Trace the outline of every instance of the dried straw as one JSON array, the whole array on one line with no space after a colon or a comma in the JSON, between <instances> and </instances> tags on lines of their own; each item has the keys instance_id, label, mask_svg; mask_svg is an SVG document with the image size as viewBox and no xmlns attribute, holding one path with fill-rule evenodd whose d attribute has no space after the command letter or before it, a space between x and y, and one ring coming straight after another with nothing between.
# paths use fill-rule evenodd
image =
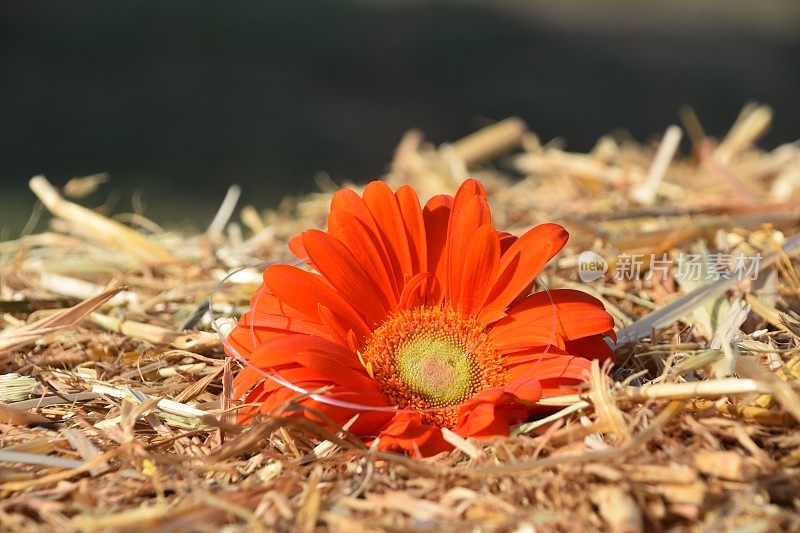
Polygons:
<instances>
[{"instance_id":1,"label":"dried straw","mask_svg":"<svg viewBox=\"0 0 800 533\"><path fill-rule=\"evenodd\" d=\"M47 231L0 244L0 457L0 523L5 531L115 531L147 528L162 531L472 530L501 531L568 530L799 530L800 389L800 277L799 146L790 143L768 152L754 146L773 116L770 108L750 104L720 144L706 137L696 115L688 109L681 115L697 152L693 158L679 153L680 130L672 125L653 146L605 136L589 154L565 152L558 140L543 143L520 119L511 118L439 147L426 143L421 132L411 131L402 139L385 179L394 186L411 183L424 197L454 190L468 172L485 182L497 226L517 233L546 220L566 224L571 242L542 276L548 287L573 287L599 296L618 322L617 365L608 375L595 365L587 388L578 395L540 400L542 417L513 428L512 436L481 441L442 431L454 450L423 461L366 447L344 428L337 432L297 418L265 417L243 427L234 423L238 402L230 396L235 365L225 358L216 332L206 313L210 292L229 270L258 262L287 260L286 240L304 228L324 226L333 185L328 179L320 193L285 200L278 209L261 212L247 205L238 221L233 214L240 192L232 186L207 232L166 231L140 214L113 219L69 201L41 176L31 179L31 189L54 216ZM757 280L679 280L674 267L633 280L614 277L619 252L676 256L702 250L763 255ZM221 288L213 298L214 315L236 318L261 280L259 269L246 269ZM592 249L610 262L605 284L578 283L578 255ZM63 194L75 200L101 185L105 176L71 181Z\"/></svg>"}]
</instances>

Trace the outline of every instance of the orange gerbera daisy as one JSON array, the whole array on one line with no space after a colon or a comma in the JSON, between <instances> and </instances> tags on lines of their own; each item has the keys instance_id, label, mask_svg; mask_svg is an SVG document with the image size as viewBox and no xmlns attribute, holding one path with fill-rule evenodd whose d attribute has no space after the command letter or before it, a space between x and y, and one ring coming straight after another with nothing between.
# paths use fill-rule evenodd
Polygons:
<instances>
[{"instance_id":1,"label":"orange gerbera daisy","mask_svg":"<svg viewBox=\"0 0 800 533\"><path fill-rule=\"evenodd\" d=\"M289 265L271 265L264 271L264 282L251 301L251 307L230 334L225 349L250 363L234 379L234 396L245 400L244 420L256 413L271 413L302 391L326 391L300 400L310 408L302 416L314 418L321 414L340 425L359 413L350 430L366 439L378 438L378 447L428 456L453 447L442 438L441 426L462 436L482 438L509 434L509 427L541 411L534 403L542 398L574 393L575 387L585 380L592 359L606 360L615 357L603 337L613 335L613 321L598 300L577 290L561 289L531 293L535 277L566 242L569 234L557 224L538 225L519 238L493 228L484 188L477 180L466 180L454 197L443 195L432 198L423 209L413 189L405 185L394 192L382 181L371 182L361 196L350 190L340 190L332 198L327 231L309 230L289 242L291 250L317 273ZM280 379L263 379L268 374Z\"/></svg>"}]
</instances>

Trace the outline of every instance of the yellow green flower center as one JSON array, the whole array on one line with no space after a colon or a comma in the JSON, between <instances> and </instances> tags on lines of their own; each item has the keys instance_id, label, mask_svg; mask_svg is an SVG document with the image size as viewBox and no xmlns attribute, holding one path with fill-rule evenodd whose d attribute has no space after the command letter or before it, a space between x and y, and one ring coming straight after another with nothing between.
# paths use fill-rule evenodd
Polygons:
<instances>
[{"instance_id":1,"label":"yellow green flower center","mask_svg":"<svg viewBox=\"0 0 800 533\"><path fill-rule=\"evenodd\" d=\"M474 319L465 317L454 311L423 307L398 313L391 317L373 332L373 337L362 357L365 365L386 397L401 407L425 412L424 418L444 426L454 426L459 405L481 390L502 385L503 369L500 357L487 341L486 335Z\"/></svg>"},{"instance_id":2,"label":"yellow green flower center","mask_svg":"<svg viewBox=\"0 0 800 533\"><path fill-rule=\"evenodd\" d=\"M404 345L397 348L396 363L400 376L412 391L426 398L434 405L446 406L461 402L474 390L473 378L474 374L469 354L452 339L445 339L433 337L428 334L411 339Z\"/></svg>"}]
</instances>

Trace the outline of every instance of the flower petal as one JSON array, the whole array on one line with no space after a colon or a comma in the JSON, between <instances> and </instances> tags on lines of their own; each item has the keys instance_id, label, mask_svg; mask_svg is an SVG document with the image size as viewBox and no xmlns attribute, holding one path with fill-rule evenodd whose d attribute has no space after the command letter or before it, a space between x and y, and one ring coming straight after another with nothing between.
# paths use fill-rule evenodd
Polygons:
<instances>
[{"instance_id":1,"label":"flower petal","mask_svg":"<svg viewBox=\"0 0 800 533\"><path fill-rule=\"evenodd\" d=\"M299 333L318 336L328 338L333 338L332 333L326 326L321 323L283 316L252 312L247 312L240 320L239 325L246 330L253 330L258 337L258 331L267 331L274 330L283 333Z\"/></svg>"},{"instance_id":2,"label":"flower petal","mask_svg":"<svg viewBox=\"0 0 800 533\"><path fill-rule=\"evenodd\" d=\"M246 423L256 414L276 415L292 401L308 409L306 410L283 411L280 415L302 417L321 425L330 432L335 432L353 417L358 416L348 430L357 435L375 435L391 418L394 413L377 410L356 410L335 406L309 398L300 398L297 392L287 388L280 388L276 390L268 390L263 382L244 398L245 405L240 409L238 419L240 423ZM338 387L331 387L326 391L326 396L356 403L360 400L367 405L374 405L368 402L380 401L380 397L373 397L367 393L360 395L357 400L343 395ZM322 384L309 382L298 384L309 390L319 389ZM332 421L335 426L330 426L326 420ZM323 415L324 419L317 415Z\"/></svg>"},{"instance_id":3,"label":"flower petal","mask_svg":"<svg viewBox=\"0 0 800 533\"><path fill-rule=\"evenodd\" d=\"M246 402L258 402L260 405L243 410L243 415L248 416L259 412L267 414L281 407L288 399L300 396L298 392L281 384L281 380L311 392L325 387L324 397L366 406L387 407L387 402L374 381L367 375L356 356L338 344L317 337L306 335L282 335L262 345L248 358L250 365L241 371L234 380L234 395L241 398L252 386L257 385L246 398ZM322 413L340 425L358 413L359 419L351 429L359 434L376 434L394 413L377 411L370 409L355 409L340 407L310 397L300 399L299 403ZM317 422L324 422L310 412L299 411L301 415ZM265 376L274 376L274 380Z\"/></svg>"},{"instance_id":4,"label":"flower petal","mask_svg":"<svg viewBox=\"0 0 800 533\"><path fill-rule=\"evenodd\" d=\"M502 318L507 307L527 291L544 266L566 243L568 235L564 228L556 224L542 224L533 228L514 242L502 256L487 302L479 315L479 321L485 325Z\"/></svg>"},{"instance_id":5,"label":"flower petal","mask_svg":"<svg viewBox=\"0 0 800 533\"><path fill-rule=\"evenodd\" d=\"M424 220L420 203L415 191L410 187L406 185L400 187L395 194L406 230L412 262L412 271L417 274L427 271L427 245Z\"/></svg>"},{"instance_id":6,"label":"flower petal","mask_svg":"<svg viewBox=\"0 0 800 533\"><path fill-rule=\"evenodd\" d=\"M334 363L339 367L357 370L365 374L362 366L356 355L340 344L314 335L294 334L285 334L279 338L273 339L261 346L251 354L249 362L260 368L275 368L289 366L315 366L309 359L294 359L295 356L307 355L319 358ZM302 361L310 361L307 365ZM330 371L336 371L332 367Z\"/></svg>"},{"instance_id":7,"label":"flower petal","mask_svg":"<svg viewBox=\"0 0 800 533\"><path fill-rule=\"evenodd\" d=\"M304 261L308 261L308 255L302 242L302 234L292 237L289 241L288 246L291 252L299 259Z\"/></svg>"},{"instance_id":8,"label":"flower petal","mask_svg":"<svg viewBox=\"0 0 800 533\"><path fill-rule=\"evenodd\" d=\"M329 217L329 234L343 243L359 261L380 290L384 298L394 310L396 308L400 292L392 266L380 236L373 233L368 226L348 211L332 211Z\"/></svg>"},{"instance_id":9,"label":"flower petal","mask_svg":"<svg viewBox=\"0 0 800 533\"><path fill-rule=\"evenodd\" d=\"M251 310L245 313L225 341L226 352L230 355L237 354L242 357L246 357L260 344L270 339L284 334L288 331L311 333L315 331L324 336L326 333L320 324L315 324L304 315L278 302L276 298L270 294L266 286L262 285L254 294L251 300Z\"/></svg>"},{"instance_id":10,"label":"flower petal","mask_svg":"<svg viewBox=\"0 0 800 533\"><path fill-rule=\"evenodd\" d=\"M342 295L324 281L323 277L289 265L272 265L265 270L264 275L265 284L276 297L283 302L287 302L290 306L306 316L314 317L319 321L319 306L322 305L334 313L345 327L354 331L360 339L371 338L371 329L364 319Z\"/></svg>"},{"instance_id":11,"label":"flower petal","mask_svg":"<svg viewBox=\"0 0 800 533\"><path fill-rule=\"evenodd\" d=\"M331 285L341 294L352 307L359 311L366 321L368 326L374 327L383 322L391 310L391 305L382 295L375 283L348 249L338 240L321 231L315 230L309 230L303 233L303 243L316 268Z\"/></svg>"},{"instance_id":12,"label":"flower petal","mask_svg":"<svg viewBox=\"0 0 800 533\"><path fill-rule=\"evenodd\" d=\"M616 361L615 353L603 337L596 335L595 336L587 337L571 341L565 342L565 351L570 354L582 357L591 360L596 359L602 362L607 360ZM609 336L613 335L613 331L604 333Z\"/></svg>"},{"instance_id":13,"label":"flower petal","mask_svg":"<svg viewBox=\"0 0 800 533\"><path fill-rule=\"evenodd\" d=\"M378 235L379 233L377 225L366 204L360 196L352 190L348 189L342 189L334 193L331 202L330 213L338 212L348 212L354 216L368 227L374 235ZM329 226L330 224L330 214L329 215Z\"/></svg>"},{"instance_id":14,"label":"flower petal","mask_svg":"<svg viewBox=\"0 0 800 533\"><path fill-rule=\"evenodd\" d=\"M510 247L513 243L517 241L518 237L512 234L507 232L499 231L498 233L500 241L500 245L501 255L505 253Z\"/></svg>"},{"instance_id":15,"label":"flower petal","mask_svg":"<svg viewBox=\"0 0 800 533\"><path fill-rule=\"evenodd\" d=\"M424 305L426 301L426 296L425 292L431 277L430 273L426 272L421 272L407 281L400 299L399 308L405 310L416 308Z\"/></svg>"},{"instance_id":16,"label":"flower petal","mask_svg":"<svg viewBox=\"0 0 800 533\"><path fill-rule=\"evenodd\" d=\"M250 307L252 312L257 315L269 315L282 316L312 321L316 319L316 315L305 313L289 305L270 291L266 284L262 284L250 299Z\"/></svg>"},{"instance_id":17,"label":"flower petal","mask_svg":"<svg viewBox=\"0 0 800 533\"><path fill-rule=\"evenodd\" d=\"M565 348L564 342L550 324L535 324L516 325L506 326L490 329L488 336L493 347L500 352L505 354L550 346L555 346L559 348Z\"/></svg>"},{"instance_id":18,"label":"flower petal","mask_svg":"<svg viewBox=\"0 0 800 533\"><path fill-rule=\"evenodd\" d=\"M366 186L363 195L363 199L375 221L385 244L390 258L396 266L394 271L398 286L401 286L406 276L410 277L415 273L412 264L412 258L409 248L409 244L404 223L396 197L386 183L382 181L373 181Z\"/></svg>"},{"instance_id":19,"label":"flower petal","mask_svg":"<svg viewBox=\"0 0 800 533\"><path fill-rule=\"evenodd\" d=\"M500 248L499 237L495 229L489 224L484 224L474 234L467 248L465 256L461 263L463 271L461 278L461 285L458 298L452 305L465 316L471 316L476 315L483 305L488 294L490 281L495 274L500 258Z\"/></svg>"},{"instance_id":20,"label":"flower petal","mask_svg":"<svg viewBox=\"0 0 800 533\"><path fill-rule=\"evenodd\" d=\"M564 347L564 342L592 336L605 334L614 327L614 321L598 299L584 292L571 289L553 289L553 290L537 292L526 297L506 312L507 316L493 325L489 335L493 338L506 339L513 337L514 332L521 332L526 328L530 328L534 331L550 329L553 337L557 336L560 342L541 343L541 345L552 344Z\"/></svg>"},{"instance_id":21,"label":"flower petal","mask_svg":"<svg viewBox=\"0 0 800 533\"><path fill-rule=\"evenodd\" d=\"M505 386L489 389L482 391L466 402L460 407L457 425L455 431L462 437L488 438L498 435L508 435L510 431L510 426L524 421L533 407L533 403L540 399L542 392L542 387L538 380L526 378L514 381Z\"/></svg>"},{"instance_id":22,"label":"flower petal","mask_svg":"<svg viewBox=\"0 0 800 533\"><path fill-rule=\"evenodd\" d=\"M378 449L390 451L402 451L416 457L428 457L450 450L454 447L444 439L440 427L428 425L423 422L420 413L402 412L395 415L389 423L379 434Z\"/></svg>"},{"instance_id":23,"label":"flower petal","mask_svg":"<svg viewBox=\"0 0 800 533\"><path fill-rule=\"evenodd\" d=\"M438 195L430 199L423 210L423 217L425 225L427 248L427 269L433 276L430 286L428 305L437 305L442 302L446 280L446 271L447 261L444 252L446 247L448 230L453 198L447 195Z\"/></svg>"},{"instance_id":24,"label":"flower petal","mask_svg":"<svg viewBox=\"0 0 800 533\"><path fill-rule=\"evenodd\" d=\"M472 179L467 179L459 188L455 197L449 223L447 241L447 277L445 287L445 294L453 308L457 309L462 287L462 274L466 271L464 262L471 242L477 231L482 225L491 225L491 217L484 188L480 183Z\"/></svg>"},{"instance_id":25,"label":"flower petal","mask_svg":"<svg viewBox=\"0 0 800 533\"><path fill-rule=\"evenodd\" d=\"M338 230L337 226L339 214L346 213L354 217L365 227L367 232L375 241L375 247L387 273L392 281L396 294L400 294L402 287L402 276L398 262L392 252L390 258L390 249L391 243L385 241L382 233L365 200L351 189L342 189L333 194L328 221L328 227L334 237L338 235Z\"/></svg>"},{"instance_id":26,"label":"flower petal","mask_svg":"<svg viewBox=\"0 0 800 533\"><path fill-rule=\"evenodd\" d=\"M542 358L533 357L530 362L519 364L507 370L506 379L512 382L523 379L536 379L546 388L557 389L563 386L573 387L588 380L591 362L585 358L567 355L555 356L546 353ZM572 394L574 390L564 391L564 394Z\"/></svg>"}]
</instances>

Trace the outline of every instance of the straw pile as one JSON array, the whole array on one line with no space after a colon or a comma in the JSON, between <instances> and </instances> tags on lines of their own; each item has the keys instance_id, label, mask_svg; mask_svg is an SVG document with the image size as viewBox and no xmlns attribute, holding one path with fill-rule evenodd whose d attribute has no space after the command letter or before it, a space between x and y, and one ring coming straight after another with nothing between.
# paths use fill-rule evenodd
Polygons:
<instances>
[{"instance_id":1,"label":"straw pile","mask_svg":"<svg viewBox=\"0 0 800 533\"><path fill-rule=\"evenodd\" d=\"M516 233L544 220L562 223L571 231L571 242L542 277L548 287L579 287L601 298L619 325L618 365L609 375L597 367L584 394L562 400L548 419L520 425L513 436L488 442L457 441L455 451L422 461L367 449L345 431L333 436L310 424L283 418L265 418L243 429L232 423L236 405L229 397L234 365L224 357L208 311L210 294L228 271L259 262L288 260L287 239L302 229L323 225L334 183L320 179L321 192L302 198L287 198L278 209L262 213L247 205L233 218L240 191L233 187L206 232L166 231L139 213L108 217L78 205L80 198L101 184L103 175L76 179L59 192L43 176L31 179L31 189L52 216L45 231L0 244L0 529L11 531L174 531L348 530L530 531L598 529L625 532L659 529L768 531L800 528L800 383L800 210L800 146L790 143L767 152L754 146L772 119L768 107L748 106L723 140L708 139L690 109L683 112L683 129L671 125L660 140L645 145L606 136L589 154L566 152L558 139L543 144L519 119L508 119L451 144L433 147L415 130L403 137L386 178L392 186L410 182L423 197L453 190L469 174L486 183L497 226ZM720 253L763 257L752 279L679 280L675 266L642 271L641 279L615 279L622 257L653 254L673 260L681 254L694 254L706 274ZM244 310L261 272L253 267L236 275L216 293L212 308L221 329ZM578 254L590 249L608 262L607 283L578 283ZM691 139L691 156L677 151L684 130Z\"/></svg>"}]
</instances>

